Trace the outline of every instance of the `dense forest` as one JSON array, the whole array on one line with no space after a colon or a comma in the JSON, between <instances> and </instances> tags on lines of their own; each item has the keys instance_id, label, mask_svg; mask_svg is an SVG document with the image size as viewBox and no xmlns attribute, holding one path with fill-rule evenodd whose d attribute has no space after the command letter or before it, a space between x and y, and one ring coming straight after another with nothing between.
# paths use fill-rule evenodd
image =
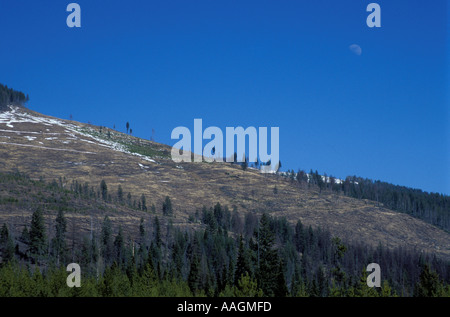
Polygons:
<instances>
[{"instance_id":1,"label":"dense forest","mask_svg":"<svg viewBox=\"0 0 450 317\"><path fill-rule=\"evenodd\" d=\"M282 175L289 178L294 182L298 182L300 186L316 187L321 191L332 191L338 195L341 194L354 198L371 200L376 202L381 206L400 212L408 214L450 232L450 196L436 193L429 193L421 190L368 179L354 176L350 176L339 183L333 176L321 175L316 171L307 172L300 170L297 173L291 170Z\"/></svg>"},{"instance_id":2,"label":"dense forest","mask_svg":"<svg viewBox=\"0 0 450 317\"><path fill-rule=\"evenodd\" d=\"M80 185L64 188L57 182L47 183L30 179L20 174L1 174L2 182L19 183L33 197L34 187L39 189L36 202L26 201L27 206L34 209L30 223L18 234L6 223L1 225L0 236L1 266L0 271L0 296L277 296L450 296L450 264L428 254L404 247L391 250L381 245L375 248L362 244L349 243L333 236L326 230L304 226L300 221L293 226L284 218L273 217L264 213L241 213L218 204L192 213L189 219L193 227L176 227L169 197L159 206L144 209L140 195L126 196L123 189L112 190L103 180L98 186ZM85 198L90 205L121 201L142 211L145 216L135 225L136 236L128 235L122 226L113 226L106 210L100 229L81 235L77 244L70 243L67 213L83 213L67 201ZM66 265L73 262L80 264L82 273L82 287L70 289L66 285ZM366 266L373 262L381 264L382 288L368 288ZM16 205L22 203L13 197L3 197L0 203L4 205ZM55 216L50 231L47 219L49 212Z\"/></svg>"},{"instance_id":3,"label":"dense forest","mask_svg":"<svg viewBox=\"0 0 450 317\"><path fill-rule=\"evenodd\" d=\"M23 92L17 91L6 86L0 83L0 111L5 110L8 105L21 105L23 106L29 99L28 95L25 95Z\"/></svg>"}]
</instances>

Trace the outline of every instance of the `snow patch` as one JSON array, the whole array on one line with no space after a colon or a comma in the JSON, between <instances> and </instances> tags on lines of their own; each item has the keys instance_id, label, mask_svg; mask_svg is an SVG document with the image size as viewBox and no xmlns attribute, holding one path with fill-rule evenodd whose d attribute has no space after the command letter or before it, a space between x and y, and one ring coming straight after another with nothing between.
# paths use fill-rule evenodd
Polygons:
<instances>
[{"instance_id":1,"label":"snow patch","mask_svg":"<svg viewBox=\"0 0 450 317\"><path fill-rule=\"evenodd\" d=\"M129 152L125 146L116 142L103 139L95 136L88 132L81 131L79 126L57 119L46 117L36 116L22 111L19 107L10 105L9 108L11 110L0 113L0 123L12 128L14 123L29 123L42 124L48 126L58 126L63 127L65 131L70 138L65 138L68 140L80 141L109 148L115 151L133 155L139 157L148 162L159 163L145 155ZM46 128L46 132L28 132L8 130L0 130L0 131L20 134L24 133L29 134L37 134L60 135L64 133L49 133L50 129ZM59 139L56 137L49 137L45 140L54 140ZM93 130L95 129L87 128L93 132L97 132ZM62 142L66 144L69 142ZM82 136L86 138L78 137Z\"/></svg>"},{"instance_id":2,"label":"snow patch","mask_svg":"<svg viewBox=\"0 0 450 317\"><path fill-rule=\"evenodd\" d=\"M77 153L88 154L96 154L98 153L85 151L81 151L70 149L65 149L53 148L41 146L32 145L28 144L23 144L4 142L0 142L0 144L15 145L15 146L30 147L45 149L59 151L73 152Z\"/></svg>"}]
</instances>

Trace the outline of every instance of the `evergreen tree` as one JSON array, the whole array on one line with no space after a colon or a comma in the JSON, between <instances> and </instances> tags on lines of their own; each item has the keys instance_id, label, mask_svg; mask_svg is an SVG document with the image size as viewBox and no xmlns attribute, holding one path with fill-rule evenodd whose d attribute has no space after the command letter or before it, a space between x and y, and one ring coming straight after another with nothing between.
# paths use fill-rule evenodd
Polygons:
<instances>
[{"instance_id":1,"label":"evergreen tree","mask_svg":"<svg viewBox=\"0 0 450 317\"><path fill-rule=\"evenodd\" d=\"M259 227L256 234L257 244L257 278L259 287L263 290L265 296L274 296L277 286L277 270L278 266L277 257L277 251L273 248L275 236L270 226L270 217L265 213L261 216Z\"/></svg>"},{"instance_id":2,"label":"evergreen tree","mask_svg":"<svg viewBox=\"0 0 450 317\"><path fill-rule=\"evenodd\" d=\"M151 261L145 265L145 268L142 274L140 275L139 280L139 285L137 288L139 292L137 295L140 296L157 296L158 292L157 285L157 278L152 264Z\"/></svg>"},{"instance_id":3,"label":"evergreen tree","mask_svg":"<svg viewBox=\"0 0 450 317\"><path fill-rule=\"evenodd\" d=\"M334 268L331 270L337 284L336 286L340 286L344 283L345 283L346 278L346 274L342 267L341 262L342 258L343 258L345 253L347 250L347 248L341 241L338 237L336 237L332 239L332 243L334 251L333 256L334 254L333 260Z\"/></svg>"},{"instance_id":4,"label":"evergreen tree","mask_svg":"<svg viewBox=\"0 0 450 317\"><path fill-rule=\"evenodd\" d=\"M105 180L102 180L100 186L102 199L105 201L107 200L108 194L107 184L106 184Z\"/></svg>"},{"instance_id":5,"label":"evergreen tree","mask_svg":"<svg viewBox=\"0 0 450 317\"><path fill-rule=\"evenodd\" d=\"M248 159L245 155L243 158L242 166L241 164L242 168L242 170L243 170L245 171L248 167Z\"/></svg>"},{"instance_id":6,"label":"evergreen tree","mask_svg":"<svg viewBox=\"0 0 450 317\"><path fill-rule=\"evenodd\" d=\"M127 205L130 207L132 207L132 197L130 192L128 192L127 197Z\"/></svg>"},{"instance_id":7,"label":"evergreen tree","mask_svg":"<svg viewBox=\"0 0 450 317\"><path fill-rule=\"evenodd\" d=\"M414 296L419 297L432 297L439 296L440 283L438 274L434 271L431 270L428 264L424 264L423 268L419 278L419 282L415 285Z\"/></svg>"},{"instance_id":8,"label":"evergreen tree","mask_svg":"<svg viewBox=\"0 0 450 317\"><path fill-rule=\"evenodd\" d=\"M67 226L67 222L64 216L64 212L60 209L56 218L55 232L56 231L55 237L52 239L53 252L56 258L58 266L60 262L65 263L67 252L67 248L65 236Z\"/></svg>"},{"instance_id":9,"label":"evergreen tree","mask_svg":"<svg viewBox=\"0 0 450 317\"><path fill-rule=\"evenodd\" d=\"M2 262L7 263L14 259L14 256L15 250L13 241L6 224L3 224L3 225L0 232L0 249L2 256Z\"/></svg>"},{"instance_id":10,"label":"evergreen tree","mask_svg":"<svg viewBox=\"0 0 450 317\"><path fill-rule=\"evenodd\" d=\"M47 240L44 221L42 208L38 206L38 209L33 213L32 217L30 230L29 234L30 238L30 244L29 251L32 257L36 260L46 253L47 245Z\"/></svg>"},{"instance_id":11,"label":"evergreen tree","mask_svg":"<svg viewBox=\"0 0 450 317\"><path fill-rule=\"evenodd\" d=\"M162 243L161 230L160 223L158 217L155 217L154 222L154 240L158 248L160 248Z\"/></svg>"},{"instance_id":12,"label":"evergreen tree","mask_svg":"<svg viewBox=\"0 0 450 317\"><path fill-rule=\"evenodd\" d=\"M119 203L121 203L122 204L124 200L124 195L123 190L121 184L120 186L119 184L118 189L117 195Z\"/></svg>"},{"instance_id":13,"label":"evergreen tree","mask_svg":"<svg viewBox=\"0 0 450 317\"><path fill-rule=\"evenodd\" d=\"M284 297L288 294L288 290L286 284L285 276L283 270L283 265L281 261L279 261L279 264L276 273L276 285L273 292L275 297Z\"/></svg>"},{"instance_id":14,"label":"evergreen tree","mask_svg":"<svg viewBox=\"0 0 450 317\"><path fill-rule=\"evenodd\" d=\"M359 297L377 297L378 295L377 290L376 292L375 287L370 288L367 284L367 271L364 269L358 284L356 286L354 294L349 293L351 294L348 295Z\"/></svg>"},{"instance_id":15,"label":"evergreen tree","mask_svg":"<svg viewBox=\"0 0 450 317\"><path fill-rule=\"evenodd\" d=\"M141 208L143 211L147 211L146 200L145 196L143 193L141 196Z\"/></svg>"},{"instance_id":16,"label":"evergreen tree","mask_svg":"<svg viewBox=\"0 0 450 317\"><path fill-rule=\"evenodd\" d=\"M112 233L111 222L108 216L105 216L102 226L101 235L101 254L106 263L110 263L112 259Z\"/></svg>"},{"instance_id":17,"label":"evergreen tree","mask_svg":"<svg viewBox=\"0 0 450 317\"><path fill-rule=\"evenodd\" d=\"M199 277L200 269L200 265L199 260L197 254L194 254L190 264L190 267L188 279L188 284L191 291L191 292L195 294L198 290L200 285Z\"/></svg>"},{"instance_id":18,"label":"evergreen tree","mask_svg":"<svg viewBox=\"0 0 450 317\"><path fill-rule=\"evenodd\" d=\"M172 204L170 199L169 196L166 196L164 203L163 201L163 205L162 209L163 215L168 216L172 216L173 214Z\"/></svg>"},{"instance_id":19,"label":"evergreen tree","mask_svg":"<svg viewBox=\"0 0 450 317\"><path fill-rule=\"evenodd\" d=\"M237 259L234 284L237 285L239 280L242 276L246 274L250 274L251 271L250 266L250 260L245 248L242 235L240 235L239 242L239 246Z\"/></svg>"},{"instance_id":20,"label":"evergreen tree","mask_svg":"<svg viewBox=\"0 0 450 317\"><path fill-rule=\"evenodd\" d=\"M20 242L21 241L27 245L31 244L30 243L30 238L29 231L27 227L28 226L24 226L24 227L21 234L20 238Z\"/></svg>"},{"instance_id":21,"label":"evergreen tree","mask_svg":"<svg viewBox=\"0 0 450 317\"><path fill-rule=\"evenodd\" d=\"M248 272L247 272L239 278L234 289L233 295L237 297L261 297L263 296L263 292L258 286L256 281L250 277Z\"/></svg>"},{"instance_id":22,"label":"evergreen tree","mask_svg":"<svg viewBox=\"0 0 450 317\"><path fill-rule=\"evenodd\" d=\"M115 238L113 245L114 245L115 257L116 260L119 265L122 265L124 261L124 239L123 235L122 228L120 225L118 233Z\"/></svg>"},{"instance_id":23,"label":"evergreen tree","mask_svg":"<svg viewBox=\"0 0 450 317\"><path fill-rule=\"evenodd\" d=\"M144 218L141 218L140 221L139 229L140 243L143 244L144 244L145 240L145 233Z\"/></svg>"}]
</instances>

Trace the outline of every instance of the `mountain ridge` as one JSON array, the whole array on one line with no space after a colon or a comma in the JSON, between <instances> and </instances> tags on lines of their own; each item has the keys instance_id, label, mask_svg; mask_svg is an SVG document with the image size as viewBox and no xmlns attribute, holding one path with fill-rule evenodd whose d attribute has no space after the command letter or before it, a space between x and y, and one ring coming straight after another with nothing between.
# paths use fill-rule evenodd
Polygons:
<instances>
[{"instance_id":1,"label":"mountain ridge","mask_svg":"<svg viewBox=\"0 0 450 317\"><path fill-rule=\"evenodd\" d=\"M369 200L360 200L329 191L322 191L277 175L265 175L253 169L243 170L240 166L226 163L176 163L170 160L170 146L138 138L107 128L46 116L25 108L13 106L0 114L0 169L5 172L20 171L35 179L50 181L62 179L62 186L69 186L72 181L97 187L101 180L105 181L112 196L116 195L119 185L137 202L143 194L149 207L153 205L159 214L166 196L171 198L175 215L171 220L181 226L198 226L190 221L195 212L218 203L238 211L242 219L248 213L259 215L266 212L274 216L284 217L294 225L299 219L306 225L325 228L335 235L349 241L363 241L375 246L381 243L390 248L406 245L450 259L450 235L441 229L405 214L393 211ZM33 211L21 209L9 214L3 204L0 221L14 223L19 231ZM130 211L124 211L124 215L116 214L116 223L129 223ZM136 211L133 219L147 216L145 211ZM82 221L83 231L89 231L89 221ZM98 221L109 212L99 212ZM137 230L137 225L130 225L129 231Z\"/></svg>"}]
</instances>

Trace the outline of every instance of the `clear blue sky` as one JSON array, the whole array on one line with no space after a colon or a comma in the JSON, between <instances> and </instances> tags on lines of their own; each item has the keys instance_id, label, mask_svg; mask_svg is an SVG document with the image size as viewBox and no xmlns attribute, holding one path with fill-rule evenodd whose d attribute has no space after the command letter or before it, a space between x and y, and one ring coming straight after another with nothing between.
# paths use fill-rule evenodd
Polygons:
<instances>
[{"instance_id":1,"label":"clear blue sky","mask_svg":"<svg viewBox=\"0 0 450 317\"><path fill-rule=\"evenodd\" d=\"M119 1L80 0L82 29L71 29L66 26L66 5L73 1L43 1L1 0L0 5L0 82L30 94L30 109L66 119L72 113L74 120L112 127L125 132L125 124L128 120L136 136L149 139L154 128L156 141L172 145L171 130L178 126L193 128L193 118L203 118L203 126L231 126L280 127L280 158L284 169L311 169L341 177L356 175L435 192L450 194L449 64L449 10L445 0L421 1L374 1L381 5L381 29L368 28L366 7L371 1L358 0L314 1L215 0ZM360 46L363 54L357 55L348 48L352 43Z\"/></svg>"}]
</instances>

